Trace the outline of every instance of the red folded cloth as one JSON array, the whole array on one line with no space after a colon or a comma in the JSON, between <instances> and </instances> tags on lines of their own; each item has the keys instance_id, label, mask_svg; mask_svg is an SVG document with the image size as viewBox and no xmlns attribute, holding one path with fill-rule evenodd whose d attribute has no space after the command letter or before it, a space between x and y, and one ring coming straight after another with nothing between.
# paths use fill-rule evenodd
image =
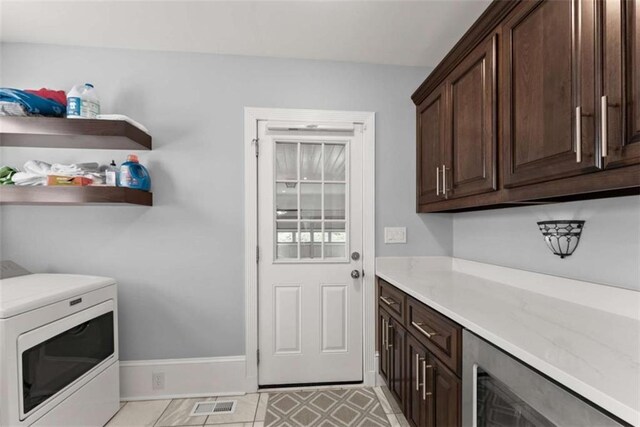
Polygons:
<instances>
[{"instance_id":1,"label":"red folded cloth","mask_svg":"<svg viewBox=\"0 0 640 427\"><path fill-rule=\"evenodd\" d=\"M38 89L40 90L35 90L25 89L25 92L39 96L48 99L52 100L61 104L66 107L67 103L66 92L59 90L53 90L44 88Z\"/></svg>"}]
</instances>

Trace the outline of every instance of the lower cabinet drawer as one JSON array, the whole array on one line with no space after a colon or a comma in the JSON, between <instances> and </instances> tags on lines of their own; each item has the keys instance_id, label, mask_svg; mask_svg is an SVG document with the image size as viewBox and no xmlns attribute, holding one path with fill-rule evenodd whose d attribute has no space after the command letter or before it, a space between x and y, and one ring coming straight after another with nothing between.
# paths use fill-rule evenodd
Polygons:
<instances>
[{"instance_id":1,"label":"lower cabinet drawer","mask_svg":"<svg viewBox=\"0 0 640 427\"><path fill-rule=\"evenodd\" d=\"M436 311L417 301L409 297L407 304L407 329L413 335L431 352L436 356L455 373L460 376L462 367L462 360L461 353L462 327Z\"/></svg>"}]
</instances>

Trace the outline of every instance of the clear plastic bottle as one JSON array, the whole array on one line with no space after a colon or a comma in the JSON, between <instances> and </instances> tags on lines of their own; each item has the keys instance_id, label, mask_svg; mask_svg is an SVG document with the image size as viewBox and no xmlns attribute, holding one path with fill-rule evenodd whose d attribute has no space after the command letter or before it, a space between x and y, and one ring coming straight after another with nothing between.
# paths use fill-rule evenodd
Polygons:
<instances>
[{"instance_id":1,"label":"clear plastic bottle","mask_svg":"<svg viewBox=\"0 0 640 427\"><path fill-rule=\"evenodd\" d=\"M100 102L96 91L93 85L89 83L86 83L82 85L77 85L72 88L67 95L67 118L95 118L100 112Z\"/></svg>"},{"instance_id":2,"label":"clear plastic bottle","mask_svg":"<svg viewBox=\"0 0 640 427\"><path fill-rule=\"evenodd\" d=\"M114 160L112 160L112 161L109 165L105 170L105 183L107 186L111 186L113 187L117 186L117 182L118 168Z\"/></svg>"}]
</instances>

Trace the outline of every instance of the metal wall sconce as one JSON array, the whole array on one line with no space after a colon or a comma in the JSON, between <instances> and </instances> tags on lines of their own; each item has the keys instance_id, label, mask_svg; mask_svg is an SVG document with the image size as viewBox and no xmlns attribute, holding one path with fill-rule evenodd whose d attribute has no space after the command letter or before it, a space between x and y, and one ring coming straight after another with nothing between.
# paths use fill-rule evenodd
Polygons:
<instances>
[{"instance_id":1,"label":"metal wall sconce","mask_svg":"<svg viewBox=\"0 0 640 427\"><path fill-rule=\"evenodd\" d=\"M581 220L552 220L548 221L542 221L537 223L547 245L554 254L564 258L571 255L577 248L585 222Z\"/></svg>"}]
</instances>

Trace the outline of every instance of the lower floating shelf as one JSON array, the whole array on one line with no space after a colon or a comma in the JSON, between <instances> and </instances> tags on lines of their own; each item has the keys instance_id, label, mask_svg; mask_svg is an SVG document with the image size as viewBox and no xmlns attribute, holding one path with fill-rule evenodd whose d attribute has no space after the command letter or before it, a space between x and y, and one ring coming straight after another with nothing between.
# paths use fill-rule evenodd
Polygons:
<instances>
[{"instance_id":1,"label":"lower floating shelf","mask_svg":"<svg viewBox=\"0 0 640 427\"><path fill-rule=\"evenodd\" d=\"M128 204L149 206L153 205L153 196L151 192L121 187L89 186L18 186L11 185L7 186L0 186L0 204L7 205L74 205L97 204Z\"/></svg>"}]
</instances>

